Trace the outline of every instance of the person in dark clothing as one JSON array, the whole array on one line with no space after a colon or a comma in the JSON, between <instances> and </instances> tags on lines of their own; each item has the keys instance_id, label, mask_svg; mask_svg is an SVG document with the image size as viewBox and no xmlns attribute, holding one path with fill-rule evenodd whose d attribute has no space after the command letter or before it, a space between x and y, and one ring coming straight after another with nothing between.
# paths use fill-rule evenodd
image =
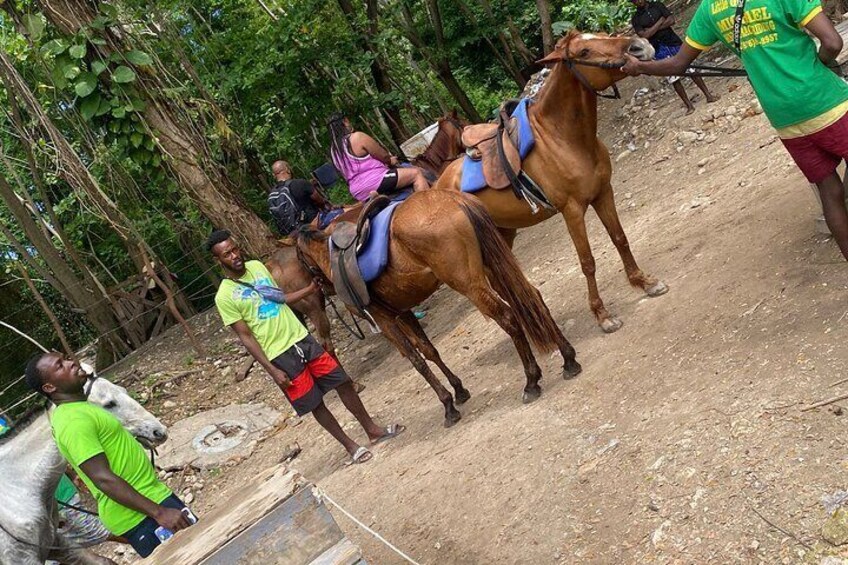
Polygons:
<instances>
[{"instance_id":1,"label":"person in dark clothing","mask_svg":"<svg viewBox=\"0 0 848 565\"><path fill-rule=\"evenodd\" d=\"M631 20L631 24L637 35L648 40L656 51L655 59L660 60L674 56L679 51L683 40L673 31L672 27L675 22L674 17L665 5L660 1L632 0L637 9ZM668 77L669 82L684 103L687 115L693 113L695 109L682 83L680 76ZM718 100L719 96L712 94L701 77L692 77L693 81L704 94L708 103Z\"/></svg>"},{"instance_id":2,"label":"person in dark clothing","mask_svg":"<svg viewBox=\"0 0 848 565\"><path fill-rule=\"evenodd\" d=\"M340 207L334 206L323 197L319 191L315 189L312 183L304 179L293 179L292 169L286 161L278 160L272 164L272 172L276 181L276 185L270 191L280 190L283 186L287 187L292 200L298 209L298 222L302 225L309 224L318 216L318 228L323 229L344 210Z\"/></svg>"}]
</instances>

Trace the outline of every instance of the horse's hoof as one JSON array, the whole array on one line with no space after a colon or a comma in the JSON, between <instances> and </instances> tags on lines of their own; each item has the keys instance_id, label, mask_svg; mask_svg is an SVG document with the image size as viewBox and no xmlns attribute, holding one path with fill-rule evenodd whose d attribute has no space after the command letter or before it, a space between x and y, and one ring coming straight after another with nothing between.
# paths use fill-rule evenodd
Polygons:
<instances>
[{"instance_id":1,"label":"horse's hoof","mask_svg":"<svg viewBox=\"0 0 848 565\"><path fill-rule=\"evenodd\" d=\"M567 379L575 377L582 372L582 368L580 364L575 360L567 360L564 365L563 370L563 378Z\"/></svg>"},{"instance_id":2,"label":"horse's hoof","mask_svg":"<svg viewBox=\"0 0 848 565\"><path fill-rule=\"evenodd\" d=\"M523 394L522 401L524 404L528 404L534 402L540 397L542 392L541 387L537 386L529 390L525 390Z\"/></svg>"},{"instance_id":3,"label":"horse's hoof","mask_svg":"<svg viewBox=\"0 0 848 565\"><path fill-rule=\"evenodd\" d=\"M460 412L454 410L454 412L447 414L445 419L444 426L446 428L450 428L461 420L462 416Z\"/></svg>"},{"instance_id":4,"label":"horse's hoof","mask_svg":"<svg viewBox=\"0 0 848 565\"><path fill-rule=\"evenodd\" d=\"M619 319L614 317L610 317L601 321L600 325L602 329L605 333L613 333L618 330L623 326L623 322Z\"/></svg>"},{"instance_id":5,"label":"horse's hoof","mask_svg":"<svg viewBox=\"0 0 848 565\"><path fill-rule=\"evenodd\" d=\"M670 288L662 281L657 281L656 283L644 290L649 297L657 297L666 294Z\"/></svg>"},{"instance_id":6,"label":"horse's hoof","mask_svg":"<svg viewBox=\"0 0 848 565\"><path fill-rule=\"evenodd\" d=\"M471 398L471 394L468 390L463 388L455 393L455 400L456 404L462 405L466 402Z\"/></svg>"}]
</instances>

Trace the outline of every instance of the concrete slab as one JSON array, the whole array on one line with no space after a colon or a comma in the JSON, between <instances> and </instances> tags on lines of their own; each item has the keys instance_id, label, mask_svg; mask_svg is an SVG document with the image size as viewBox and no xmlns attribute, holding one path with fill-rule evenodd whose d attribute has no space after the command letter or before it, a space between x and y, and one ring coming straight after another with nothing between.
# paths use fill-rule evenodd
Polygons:
<instances>
[{"instance_id":1,"label":"concrete slab","mask_svg":"<svg viewBox=\"0 0 848 565\"><path fill-rule=\"evenodd\" d=\"M169 470L183 469L187 464L200 469L218 467L232 459L241 459L251 456L258 442L274 431L283 421L283 414L262 404L233 404L221 408L200 413L176 423L169 428L169 438L158 450L157 463L162 469Z\"/></svg>"}]
</instances>

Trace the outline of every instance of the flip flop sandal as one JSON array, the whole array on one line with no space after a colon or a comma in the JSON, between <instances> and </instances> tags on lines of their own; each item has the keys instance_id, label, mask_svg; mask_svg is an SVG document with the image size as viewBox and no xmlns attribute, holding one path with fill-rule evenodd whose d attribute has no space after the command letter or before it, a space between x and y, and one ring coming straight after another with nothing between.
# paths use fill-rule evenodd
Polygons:
<instances>
[{"instance_id":1,"label":"flip flop sandal","mask_svg":"<svg viewBox=\"0 0 848 565\"><path fill-rule=\"evenodd\" d=\"M373 455L369 450L365 447L360 446L355 452L349 461L345 465L347 466L364 463L372 459Z\"/></svg>"},{"instance_id":2,"label":"flip flop sandal","mask_svg":"<svg viewBox=\"0 0 848 565\"><path fill-rule=\"evenodd\" d=\"M385 428L385 434L379 438L371 442L372 446L376 445L380 443L396 437L405 431L406 427L401 424L393 423Z\"/></svg>"}]
</instances>

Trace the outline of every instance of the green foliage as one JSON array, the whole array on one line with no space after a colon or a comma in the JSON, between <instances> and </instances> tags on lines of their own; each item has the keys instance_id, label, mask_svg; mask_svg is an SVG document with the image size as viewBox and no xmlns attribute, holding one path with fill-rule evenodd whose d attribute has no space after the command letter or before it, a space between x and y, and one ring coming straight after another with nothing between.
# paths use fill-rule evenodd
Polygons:
<instances>
[{"instance_id":1,"label":"green foliage","mask_svg":"<svg viewBox=\"0 0 848 565\"><path fill-rule=\"evenodd\" d=\"M553 24L554 34L562 34L571 29L576 29L589 32L603 32L612 33L628 25L634 10L629 0L573 0L565 3L559 14L559 20Z\"/></svg>"}]
</instances>

